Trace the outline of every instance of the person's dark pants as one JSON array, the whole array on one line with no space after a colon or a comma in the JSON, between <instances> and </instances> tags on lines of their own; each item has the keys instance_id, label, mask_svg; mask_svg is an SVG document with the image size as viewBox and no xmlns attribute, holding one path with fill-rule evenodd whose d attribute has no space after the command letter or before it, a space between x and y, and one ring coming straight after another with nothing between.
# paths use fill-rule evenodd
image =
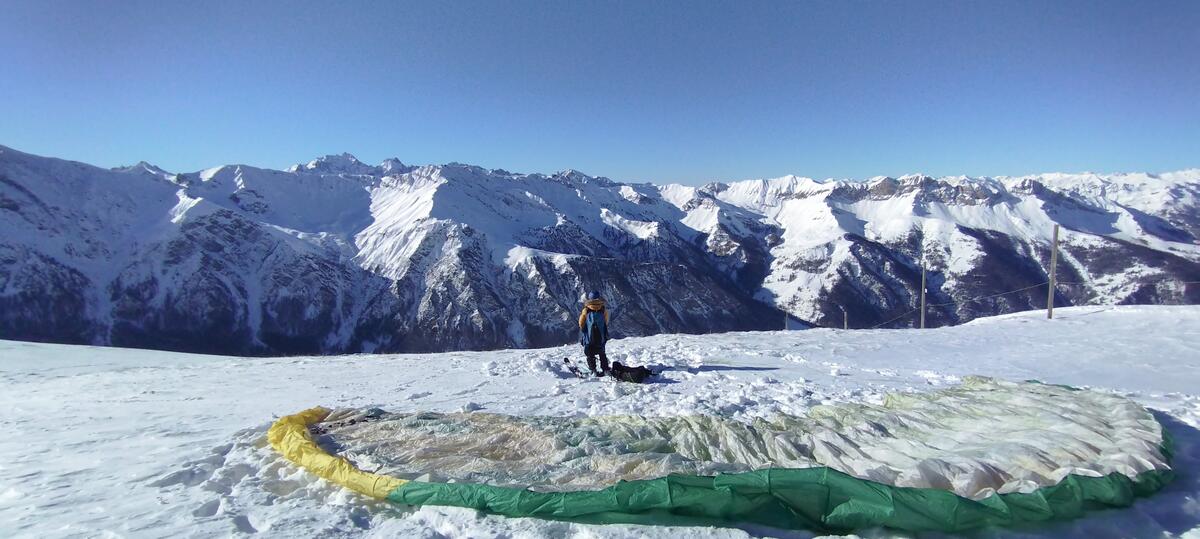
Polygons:
<instances>
[{"instance_id":1,"label":"person's dark pants","mask_svg":"<svg viewBox=\"0 0 1200 539\"><path fill-rule=\"evenodd\" d=\"M596 368L595 361L597 356L599 356L602 371L607 373L610 368L607 356L603 347L594 348L585 348L585 352L587 359L587 364L590 371L596 372Z\"/></svg>"}]
</instances>

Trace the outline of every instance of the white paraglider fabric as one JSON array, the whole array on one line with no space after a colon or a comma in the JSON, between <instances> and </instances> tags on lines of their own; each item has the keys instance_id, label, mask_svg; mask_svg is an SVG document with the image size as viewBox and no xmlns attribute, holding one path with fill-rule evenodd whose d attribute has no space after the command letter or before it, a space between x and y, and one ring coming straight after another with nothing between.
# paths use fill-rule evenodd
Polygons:
<instances>
[{"instance_id":1,"label":"white paraglider fabric","mask_svg":"<svg viewBox=\"0 0 1200 539\"><path fill-rule=\"evenodd\" d=\"M651 479L673 474L707 475L772 468L803 468L826 466L860 478L896 486L944 489L977 500L995 493L1028 492L1055 484L1068 474L1101 476L1116 472L1132 478L1144 471L1167 468L1161 427L1148 411L1132 401L1112 394L1034 383L1017 383L970 377L959 386L937 392L892 394L882 405L848 404L813 407L805 417L782 415L749 423L716 416L651 417L619 416L574 418L552 417L522 417L485 413L396 413L379 410L335 410L319 427L317 440L331 452L349 458L359 469L400 478L439 482L469 482L546 491L597 490L624 480Z\"/></svg>"}]
</instances>

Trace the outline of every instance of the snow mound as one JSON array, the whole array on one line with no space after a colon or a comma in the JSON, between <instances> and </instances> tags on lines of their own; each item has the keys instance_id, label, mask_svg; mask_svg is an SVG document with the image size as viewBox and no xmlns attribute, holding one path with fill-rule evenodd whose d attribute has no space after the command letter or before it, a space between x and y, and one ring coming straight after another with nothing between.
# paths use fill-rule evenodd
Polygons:
<instances>
[{"instance_id":1,"label":"snow mound","mask_svg":"<svg viewBox=\"0 0 1200 539\"><path fill-rule=\"evenodd\" d=\"M548 492L603 489L623 481L655 479L674 474L711 475L777 468L828 467L855 477L894 486L940 489L977 501L997 493L1029 493L1058 483L1071 474L1097 478L1116 473L1132 479L1145 472L1169 470L1161 426L1144 407L1117 395L1030 382L1018 383L968 376L961 385L930 393L899 393L888 396L882 405L846 404L813 407L806 416L785 415L745 422L716 415L671 416L527 417L488 413L390 413L379 409L335 411L316 427L319 443L332 453L340 453L361 469L398 478L439 483L464 482Z\"/></svg>"}]
</instances>

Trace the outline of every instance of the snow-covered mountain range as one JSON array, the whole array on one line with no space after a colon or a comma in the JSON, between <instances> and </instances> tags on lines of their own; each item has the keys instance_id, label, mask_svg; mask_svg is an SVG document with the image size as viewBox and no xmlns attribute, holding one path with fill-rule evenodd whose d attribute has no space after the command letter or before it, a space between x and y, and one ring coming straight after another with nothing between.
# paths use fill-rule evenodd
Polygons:
<instances>
[{"instance_id":1,"label":"snow-covered mountain range","mask_svg":"<svg viewBox=\"0 0 1200 539\"><path fill-rule=\"evenodd\" d=\"M929 326L954 324L981 316L1045 306L1052 224L1062 224L1057 303L1200 303L1200 258L1200 169L1164 174L1057 174L996 178L906 176L855 181L820 181L792 176L699 187L621 183L568 170L552 175L514 173L458 164L412 167L392 158L374 167L347 154L325 157L281 171L234 164L178 175L144 163L112 170L0 148L0 338L114 345L243 355L444 350L545 346L572 341L582 292L596 288L609 299L616 336L780 328L787 312L795 321L840 326L844 308L853 327L906 327L918 300L922 260L929 270Z\"/></svg>"}]
</instances>

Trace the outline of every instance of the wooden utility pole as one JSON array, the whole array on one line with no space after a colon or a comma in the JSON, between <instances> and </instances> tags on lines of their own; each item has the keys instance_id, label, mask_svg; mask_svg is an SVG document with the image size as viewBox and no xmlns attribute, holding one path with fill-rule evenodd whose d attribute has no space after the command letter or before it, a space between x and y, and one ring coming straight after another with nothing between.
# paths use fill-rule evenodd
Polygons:
<instances>
[{"instance_id":1,"label":"wooden utility pole","mask_svg":"<svg viewBox=\"0 0 1200 539\"><path fill-rule=\"evenodd\" d=\"M848 329L848 315L844 308L843 309L843 330Z\"/></svg>"},{"instance_id":2,"label":"wooden utility pole","mask_svg":"<svg viewBox=\"0 0 1200 539\"><path fill-rule=\"evenodd\" d=\"M1049 271L1048 286L1047 313L1047 319L1053 319L1053 312L1055 293L1055 281L1057 258L1059 239L1059 224L1054 224L1052 247Z\"/></svg>"},{"instance_id":3,"label":"wooden utility pole","mask_svg":"<svg viewBox=\"0 0 1200 539\"><path fill-rule=\"evenodd\" d=\"M925 329L926 294L926 269L924 265L922 265L920 300L920 328Z\"/></svg>"}]
</instances>

